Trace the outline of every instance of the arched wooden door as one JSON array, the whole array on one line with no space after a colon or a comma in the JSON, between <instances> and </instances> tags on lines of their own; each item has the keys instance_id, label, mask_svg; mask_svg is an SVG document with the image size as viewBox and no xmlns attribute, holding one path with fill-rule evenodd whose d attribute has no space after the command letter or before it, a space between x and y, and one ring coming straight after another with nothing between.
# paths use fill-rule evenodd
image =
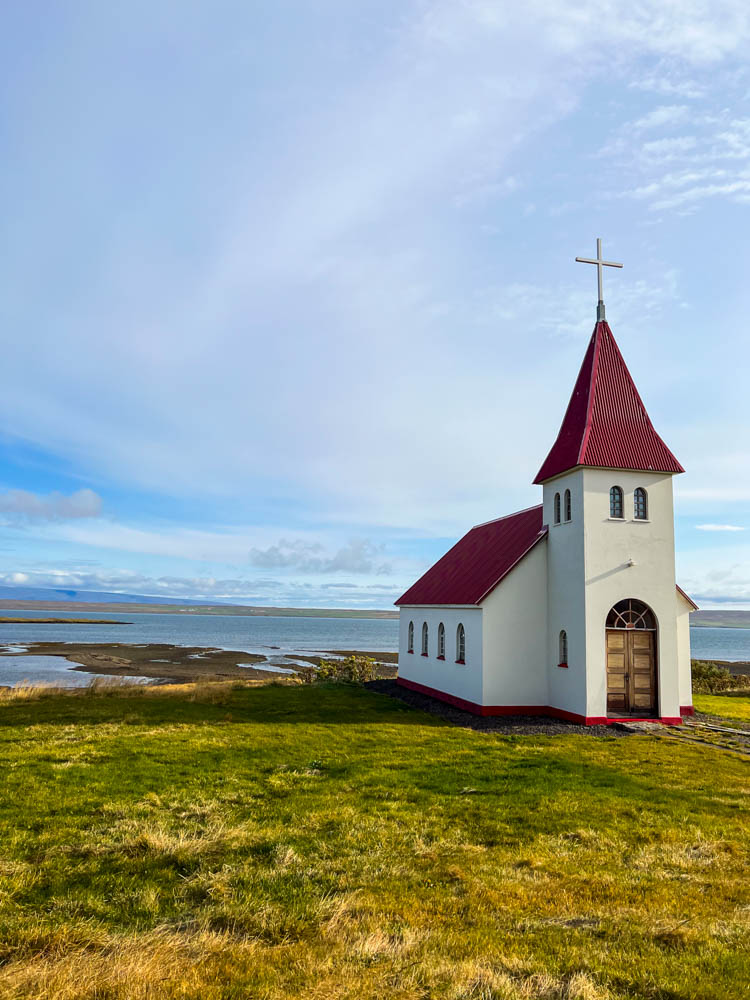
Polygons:
<instances>
[{"instance_id":1,"label":"arched wooden door","mask_svg":"<svg viewBox=\"0 0 750 1000\"><path fill-rule=\"evenodd\" d=\"M633 716L644 717L655 716L658 711L658 701L656 659L656 622L652 611L644 603L634 599L626 599L615 605L607 616L606 630L607 714L611 716Z\"/></svg>"}]
</instances>

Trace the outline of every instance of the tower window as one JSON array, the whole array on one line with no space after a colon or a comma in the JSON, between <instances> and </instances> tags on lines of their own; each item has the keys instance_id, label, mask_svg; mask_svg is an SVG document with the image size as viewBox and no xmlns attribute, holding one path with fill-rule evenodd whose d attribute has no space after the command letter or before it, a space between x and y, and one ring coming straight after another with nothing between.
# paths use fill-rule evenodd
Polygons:
<instances>
[{"instance_id":1,"label":"tower window","mask_svg":"<svg viewBox=\"0 0 750 1000\"><path fill-rule=\"evenodd\" d=\"M634 491L634 515L635 519L644 520L648 520L648 502L646 490L639 487Z\"/></svg>"},{"instance_id":2,"label":"tower window","mask_svg":"<svg viewBox=\"0 0 750 1000\"><path fill-rule=\"evenodd\" d=\"M559 493L555 493L554 500L554 523L559 524L561 520L561 498Z\"/></svg>"},{"instance_id":3,"label":"tower window","mask_svg":"<svg viewBox=\"0 0 750 1000\"><path fill-rule=\"evenodd\" d=\"M461 663L465 663L465 630L463 625L459 624L457 628L456 643L456 662Z\"/></svg>"},{"instance_id":4,"label":"tower window","mask_svg":"<svg viewBox=\"0 0 750 1000\"><path fill-rule=\"evenodd\" d=\"M414 622L410 620L408 627L408 636L407 653L414 653Z\"/></svg>"},{"instance_id":5,"label":"tower window","mask_svg":"<svg viewBox=\"0 0 750 1000\"><path fill-rule=\"evenodd\" d=\"M444 625L441 621L438 628L438 659L445 659L445 630Z\"/></svg>"},{"instance_id":6,"label":"tower window","mask_svg":"<svg viewBox=\"0 0 750 1000\"><path fill-rule=\"evenodd\" d=\"M572 520L572 510L571 491L567 488L564 495L565 513L565 522Z\"/></svg>"},{"instance_id":7,"label":"tower window","mask_svg":"<svg viewBox=\"0 0 750 1000\"><path fill-rule=\"evenodd\" d=\"M559 658L558 665L562 667L567 667L568 663L568 645L567 634L565 630L561 630L559 634Z\"/></svg>"},{"instance_id":8,"label":"tower window","mask_svg":"<svg viewBox=\"0 0 750 1000\"><path fill-rule=\"evenodd\" d=\"M427 657L428 653L428 624L424 621L422 628L422 655Z\"/></svg>"},{"instance_id":9,"label":"tower window","mask_svg":"<svg viewBox=\"0 0 750 1000\"><path fill-rule=\"evenodd\" d=\"M610 490L610 517L613 518L622 519L624 515L623 512L623 491L621 487L617 486L613 486Z\"/></svg>"}]
</instances>

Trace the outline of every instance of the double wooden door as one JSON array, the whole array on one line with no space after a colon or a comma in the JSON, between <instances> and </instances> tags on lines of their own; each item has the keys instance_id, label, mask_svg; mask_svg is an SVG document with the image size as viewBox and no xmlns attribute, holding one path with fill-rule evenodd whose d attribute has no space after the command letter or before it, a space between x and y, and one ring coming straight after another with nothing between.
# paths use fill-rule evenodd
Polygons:
<instances>
[{"instance_id":1,"label":"double wooden door","mask_svg":"<svg viewBox=\"0 0 750 1000\"><path fill-rule=\"evenodd\" d=\"M607 666L607 715L626 715L651 716L657 713L657 700L654 631L633 629L607 629L606 634Z\"/></svg>"}]
</instances>

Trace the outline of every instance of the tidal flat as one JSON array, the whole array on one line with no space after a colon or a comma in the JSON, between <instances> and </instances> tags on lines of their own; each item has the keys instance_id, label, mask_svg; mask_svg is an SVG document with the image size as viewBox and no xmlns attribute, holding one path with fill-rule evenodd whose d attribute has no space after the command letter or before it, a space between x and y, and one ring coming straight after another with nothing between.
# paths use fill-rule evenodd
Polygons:
<instances>
[{"instance_id":1,"label":"tidal flat","mask_svg":"<svg viewBox=\"0 0 750 1000\"><path fill-rule=\"evenodd\" d=\"M377 677L395 677L397 654L348 651L332 651L328 654L310 655L267 655L211 647L185 646L168 643L133 644L115 643L30 642L2 655L21 658L29 656L61 657L71 662L71 670L112 677L135 677L179 683L199 681L270 680L286 673L291 674L308 665L317 665L322 655L346 656L355 653L371 657L378 662Z\"/></svg>"}]
</instances>

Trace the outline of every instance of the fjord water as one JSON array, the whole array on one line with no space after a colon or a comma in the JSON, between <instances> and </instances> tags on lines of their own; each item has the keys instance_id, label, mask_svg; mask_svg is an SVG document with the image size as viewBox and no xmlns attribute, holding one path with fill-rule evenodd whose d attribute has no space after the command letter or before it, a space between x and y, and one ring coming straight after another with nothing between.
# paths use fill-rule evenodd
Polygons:
<instances>
[{"instance_id":1,"label":"fjord water","mask_svg":"<svg viewBox=\"0 0 750 1000\"><path fill-rule=\"evenodd\" d=\"M241 616L227 615L101 613L13 610L13 616L29 618L108 618L133 624L0 624L0 654L6 646L23 647L25 643L41 641L87 643L177 644L185 646L216 647L272 656L354 649L369 651L396 651L398 647L398 621L394 619ZM692 628L691 633L693 658L750 661L750 629L724 628ZM35 665L39 657L0 657L0 684L16 684L20 672L25 679L50 681L41 674L53 669L55 683L65 684L71 676L68 661L46 657ZM71 684L79 683L90 675L73 672Z\"/></svg>"}]
</instances>

